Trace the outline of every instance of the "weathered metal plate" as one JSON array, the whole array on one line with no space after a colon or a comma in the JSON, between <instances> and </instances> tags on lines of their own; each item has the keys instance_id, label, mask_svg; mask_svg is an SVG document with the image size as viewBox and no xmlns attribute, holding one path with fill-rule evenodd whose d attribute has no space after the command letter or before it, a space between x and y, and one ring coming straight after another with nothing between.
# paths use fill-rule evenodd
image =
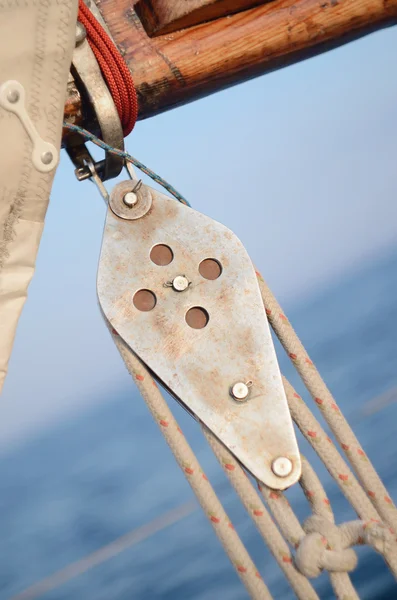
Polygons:
<instances>
[{"instance_id":1,"label":"weathered metal plate","mask_svg":"<svg viewBox=\"0 0 397 600\"><path fill-rule=\"evenodd\" d=\"M242 243L229 229L204 215L148 187L152 198L151 208L143 218L129 221L118 217L108 208L98 274L98 293L100 304L109 322L132 349L174 395L223 442L253 475L272 488L285 489L298 480L301 470L299 453L273 344L253 265ZM292 462L292 471L285 477L276 476L271 466L278 457L285 457ZM249 383L249 396L244 402L233 399L230 389L238 382ZM188 312L195 307L203 308L204 314L194 314ZM184 285L183 279L174 280L182 275L190 285ZM214 259L215 263L201 264L207 259ZM159 245L169 249L163 252Z\"/></svg>"}]
</instances>

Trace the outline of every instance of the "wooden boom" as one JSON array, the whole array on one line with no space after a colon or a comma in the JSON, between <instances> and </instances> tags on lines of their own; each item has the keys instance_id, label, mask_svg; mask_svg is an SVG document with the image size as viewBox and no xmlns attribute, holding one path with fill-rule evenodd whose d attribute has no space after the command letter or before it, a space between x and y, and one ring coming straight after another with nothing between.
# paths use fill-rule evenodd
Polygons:
<instances>
[{"instance_id":1,"label":"wooden boom","mask_svg":"<svg viewBox=\"0 0 397 600\"><path fill-rule=\"evenodd\" d=\"M181 0L96 0L116 44L124 56L133 76L139 99L139 118L143 119L232 85L325 51L379 29L397 23L397 0L274 0L266 3L250 0ZM94 126L89 118L89 107L82 106L81 98L74 84L70 82L64 117L78 124ZM180 26L195 23L183 30ZM190 14L185 5L191 7Z\"/></svg>"}]
</instances>

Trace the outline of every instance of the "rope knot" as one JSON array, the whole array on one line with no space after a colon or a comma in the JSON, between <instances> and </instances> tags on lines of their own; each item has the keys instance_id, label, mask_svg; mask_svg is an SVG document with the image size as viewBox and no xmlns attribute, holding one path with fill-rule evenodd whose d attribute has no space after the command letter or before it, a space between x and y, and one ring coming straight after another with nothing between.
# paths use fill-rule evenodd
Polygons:
<instances>
[{"instance_id":1,"label":"rope knot","mask_svg":"<svg viewBox=\"0 0 397 600\"><path fill-rule=\"evenodd\" d=\"M365 543L384 556L393 551L395 540L394 534L381 523L369 521L363 524L362 528L363 530L363 538Z\"/></svg>"},{"instance_id":2,"label":"rope knot","mask_svg":"<svg viewBox=\"0 0 397 600\"><path fill-rule=\"evenodd\" d=\"M303 526L306 536L302 539L296 552L295 561L296 566L303 575L309 578L315 578L325 569L332 572L347 572L351 571L356 567L357 559L355 552L346 546L344 537L341 533L338 526L323 517L317 515L313 515L307 519Z\"/></svg>"}]
</instances>

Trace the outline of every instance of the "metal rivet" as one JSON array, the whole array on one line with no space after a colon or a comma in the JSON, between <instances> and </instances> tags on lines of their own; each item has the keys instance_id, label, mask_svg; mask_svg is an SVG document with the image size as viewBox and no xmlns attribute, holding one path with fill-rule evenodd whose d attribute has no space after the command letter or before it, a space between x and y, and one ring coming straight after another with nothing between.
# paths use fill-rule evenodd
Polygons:
<instances>
[{"instance_id":1,"label":"metal rivet","mask_svg":"<svg viewBox=\"0 0 397 600\"><path fill-rule=\"evenodd\" d=\"M291 460L286 457L277 457L272 463L272 470L275 475L279 477L286 477L290 475L292 471L293 467Z\"/></svg>"},{"instance_id":2,"label":"metal rivet","mask_svg":"<svg viewBox=\"0 0 397 600\"><path fill-rule=\"evenodd\" d=\"M7 94L7 98L10 103L14 104L19 101L20 95L20 94L18 90L14 89L10 89Z\"/></svg>"},{"instance_id":3,"label":"metal rivet","mask_svg":"<svg viewBox=\"0 0 397 600\"><path fill-rule=\"evenodd\" d=\"M53 156L52 152L48 151L45 151L41 156L41 160L43 164L48 165L53 161Z\"/></svg>"},{"instance_id":4,"label":"metal rivet","mask_svg":"<svg viewBox=\"0 0 397 600\"><path fill-rule=\"evenodd\" d=\"M77 45L82 43L86 37L86 30L82 23L78 22L77 21L76 26L75 41Z\"/></svg>"},{"instance_id":5,"label":"metal rivet","mask_svg":"<svg viewBox=\"0 0 397 600\"><path fill-rule=\"evenodd\" d=\"M174 290L180 292L184 291L189 287L189 283L188 279L184 276L182 275L178 275L180 276L175 277L172 282L172 286Z\"/></svg>"},{"instance_id":6,"label":"metal rivet","mask_svg":"<svg viewBox=\"0 0 397 600\"><path fill-rule=\"evenodd\" d=\"M128 207L131 208L136 205L137 201L138 203L138 198L136 194L133 192L128 192L124 195L123 200L124 204Z\"/></svg>"},{"instance_id":7,"label":"metal rivet","mask_svg":"<svg viewBox=\"0 0 397 600\"><path fill-rule=\"evenodd\" d=\"M234 399L241 401L241 400L245 400L248 396L249 392L249 388L247 384L242 382L237 382L232 386L231 390L231 394Z\"/></svg>"}]
</instances>

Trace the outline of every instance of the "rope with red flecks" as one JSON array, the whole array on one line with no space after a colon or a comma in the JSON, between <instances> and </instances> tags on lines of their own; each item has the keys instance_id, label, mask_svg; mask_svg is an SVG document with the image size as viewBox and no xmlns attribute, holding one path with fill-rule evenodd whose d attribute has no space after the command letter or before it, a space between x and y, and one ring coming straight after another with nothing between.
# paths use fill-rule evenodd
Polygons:
<instances>
[{"instance_id":1,"label":"rope with red flecks","mask_svg":"<svg viewBox=\"0 0 397 600\"><path fill-rule=\"evenodd\" d=\"M261 275L257 272L258 280L269 322L305 385L332 431L356 473L368 497L385 523L397 533L397 510L378 474L363 450L357 438L342 413L336 402L306 351L293 328L284 314L274 295L266 284ZM336 480L345 487L349 487L350 482L348 473L340 472ZM308 433L314 443L312 447L316 448L316 440L317 434L315 430Z\"/></svg>"},{"instance_id":2,"label":"rope with red flecks","mask_svg":"<svg viewBox=\"0 0 397 600\"><path fill-rule=\"evenodd\" d=\"M349 462L359 477L359 482L329 437L301 398L284 377L283 382L292 418L323 462L360 519L336 526L330 504L323 487L307 460L302 456L302 475L300 484L314 514L301 525L283 493L258 483L258 487L268 506L268 510L242 467L227 448L203 425L203 432L222 467L297 596L301 600L318 600L318 596L308 579L316 576L328 569L336 598L341 599L358 600L348 573L356 566L356 556L351 546L366 544L382 554L391 571L397 576L397 552L395 523L396 509L379 477L363 451L293 329L261 275L257 273L265 307L269 321L337 439ZM145 401L240 577L253 599L261 600L271 597L246 549L231 523L177 423L149 372L110 326L115 342ZM327 402L329 410L323 408ZM307 365L308 373L302 365Z\"/></svg>"},{"instance_id":3,"label":"rope with red flecks","mask_svg":"<svg viewBox=\"0 0 397 600\"><path fill-rule=\"evenodd\" d=\"M102 26L97 20L83 1L79 0L79 4L78 19L85 28L88 42L96 58L103 76L109 89L118 112L122 126L124 138L133 130L138 116L138 104L137 95L132 76L121 54Z\"/></svg>"}]
</instances>

